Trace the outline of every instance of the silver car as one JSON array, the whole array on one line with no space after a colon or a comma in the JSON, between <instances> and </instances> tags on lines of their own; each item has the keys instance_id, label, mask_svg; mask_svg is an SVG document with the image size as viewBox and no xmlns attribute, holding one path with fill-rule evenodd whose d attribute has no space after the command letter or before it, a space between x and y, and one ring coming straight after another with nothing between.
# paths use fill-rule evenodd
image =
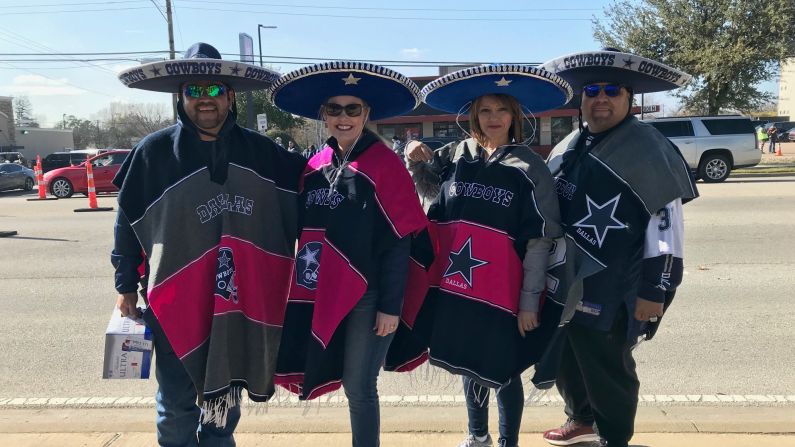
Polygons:
<instances>
[{"instance_id":1,"label":"silver car","mask_svg":"<svg viewBox=\"0 0 795 447\"><path fill-rule=\"evenodd\" d=\"M32 190L35 183L35 177L34 172L30 169L15 163L2 163L0 166L0 191L16 189L22 189L26 191Z\"/></svg>"},{"instance_id":2,"label":"silver car","mask_svg":"<svg viewBox=\"0 0 795 447\"><path fill-rule=\"evenodd\" d=\"M656 128L677 146L698 179L708 182L723 182L733 169L755 166L761 161L761 153L757 148L756 133L749 118L737 115L728 115L724 116L702 116L661 118L644 121Z\"/></svg>"}]
</instances>

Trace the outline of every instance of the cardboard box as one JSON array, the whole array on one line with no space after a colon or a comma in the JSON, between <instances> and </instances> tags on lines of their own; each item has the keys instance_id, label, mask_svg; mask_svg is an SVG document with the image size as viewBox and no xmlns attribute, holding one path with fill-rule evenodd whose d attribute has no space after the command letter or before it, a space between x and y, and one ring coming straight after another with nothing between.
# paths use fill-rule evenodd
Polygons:
<instances>
[{"instance_id":1,"label":"cardboard box","mask_svg":"<svg viewBox=\"0 0 795 447\"><path fill-rule=\"evenodd\" d=\"M152 332L147 328L142 320L123 317L117 307L113 312L106 331L103 376L107 379L145 379L149 378L152 356Z\"/></svg>"}]
</instances>

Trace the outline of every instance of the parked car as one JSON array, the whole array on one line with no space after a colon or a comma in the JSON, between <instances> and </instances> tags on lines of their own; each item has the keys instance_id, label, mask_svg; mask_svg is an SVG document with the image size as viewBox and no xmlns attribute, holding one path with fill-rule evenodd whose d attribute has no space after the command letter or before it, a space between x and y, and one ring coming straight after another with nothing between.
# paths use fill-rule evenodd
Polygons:
<instances>
[{"instance_id":1,"label":"parked car","mask_svg":"<svg viewBox=\"0 0 795 447\"><path fill-rule=\"evenodd\" d=\"M55 152L42 159L42 171L46 173L51 170L58 168L79 165L85 162L87 158L95 156L99 154L99 150L93 149L86 150L77 150L66 152Z\"/></svg>"},{"instance_id":2,"label":"parked car","mask_svg":"<svg viewBox=\"0 0 795 447\"><path fill-rule=\"evenodd\" d=\"M758 149L754 128L749 118L736 115L724 116L701 116L661 118L644 121L656 128L678 146L687 163L698 179L711 183L725 181L733 169L758 165L761 159L761 153Z\"/></svg>"},{"instance_id":3,"label":"parked car","mask_svg":"<svg viewBox=\"0 0 795 447\"><path fill-rule=\"evenodd\" d=\"M24 156L19 152L0 152L0 163L8 162L9 163L15 163L26 167L28 166L28 162Z\"/></svg>"},{"instance_id":4,"label":"parked car","mask_svg":"<svg viewBox=\"0 0 795 447\"><path fill-rule=\"evenodd\" d=\"M34 173L31 169L16 163L2 163L0 166L0 191L16 189L22 189L26 191L32 190L35 183L35 178Z\"/></svg>"},{"instance_id":5,"label":"parked car","mask_svg":"<svg viewBox=\"0 0 795 447\"><path fill-rule=\"evenodd\" d=\"M788 121L784 122L775 122L769 123L765 125L766 132L771 126L775 126L777 130L777 141L780 142L795 141L789 138L789 131L795 128L795 121Z\"/></svg>"},{"instance_id":6,"label":"parked car","mask_svg":"<svg viewBox=\"0 0 795 447\"><path fill-rule=\"evenodd\" d=\"M76 192L86 194L88 193L85 161L79 165L54 169L44 174L44 182L51 194L59 198L69 198ZM112 181L130 150L118 150L104 153L93 157L87 160L92 164L96 192L114 192L118 190Z\"/></svg>"},{"instance_id":7,"label":"parked car","mask_svg":"<svg viewBox=\"0 0 795 447\"><path fill-rule=\"evenodd\" d=\"M795 128L794 128L790 130L788 134L788 140L792 142L795 142Z\"/></svg>"}]
</instances>

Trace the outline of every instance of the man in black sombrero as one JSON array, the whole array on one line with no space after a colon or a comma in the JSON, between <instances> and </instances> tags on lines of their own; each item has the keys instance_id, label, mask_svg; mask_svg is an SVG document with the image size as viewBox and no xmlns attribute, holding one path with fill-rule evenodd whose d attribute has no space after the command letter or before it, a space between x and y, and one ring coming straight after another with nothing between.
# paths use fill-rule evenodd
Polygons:
<instances>
[{"instance_id":1,"label":"man in black sombrero","mask_svg":"<svg viewBox=\"0 0 795 447\"><path fill-rule=\"evenodd\" d=\"M303 158L279 147L269 139L236 124L235 92L267 88L279 75L261 67L223 60L217 50L206 43L191 45L184 58L147 64L122 72L118 78L128 87L179 94L177 124L145 137L129 155L113 182L120 188L113 257L118 308L125 317L138 315L136 288L140 280L147 305L143 317L152 330L156 357L158 443L171 446L234 445L233 432L240 417L240 401L244 387L252 401L266 401L274 391L272 378L281 332L297 233L297 183L305 164Z\"/></svg>"},{"instance_id":2,"label":"man in black sombrero","mask_svg":"<svg viewBox=\"0 0 795 447\"><path fill-rule=\"evenodd\" d=\"M544 437L550 444L563 445L598 440L604 445L626 447L633 434L639 383L631 350L640 339L650 338L682 278L683 225L682 204L698 196L685 162L674 145L651 126L638 121L631 113L633 94L670 90L684 85L691 76L664 64L612 49L574 54L548 61L544 66L568 81L581 95L581 115L586 123L554 148L547 161L555 180L567 245L566 261L568 265L569 303L562 319L568 321L556 383L566 405L567 422L559 428L545 432Z\"/></svg>"}]
</instances>

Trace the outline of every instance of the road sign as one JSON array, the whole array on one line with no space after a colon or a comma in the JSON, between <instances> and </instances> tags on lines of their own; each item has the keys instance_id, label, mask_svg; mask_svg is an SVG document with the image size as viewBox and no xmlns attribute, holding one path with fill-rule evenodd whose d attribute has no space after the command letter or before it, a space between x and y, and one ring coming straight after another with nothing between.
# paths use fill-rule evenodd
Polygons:
<instances>
[{"instance_id":1,"label":"road sign","mask_svg":"<svg viewBox=\"0 0 795 447\"><path fill-rule=\"evenodd\" d=\"M257 117L257 127L259 132L263 134L266 132L267 128L267 115L263 113L261 114L257 114L256 119Z\"/></svg>"}]
</instances>

